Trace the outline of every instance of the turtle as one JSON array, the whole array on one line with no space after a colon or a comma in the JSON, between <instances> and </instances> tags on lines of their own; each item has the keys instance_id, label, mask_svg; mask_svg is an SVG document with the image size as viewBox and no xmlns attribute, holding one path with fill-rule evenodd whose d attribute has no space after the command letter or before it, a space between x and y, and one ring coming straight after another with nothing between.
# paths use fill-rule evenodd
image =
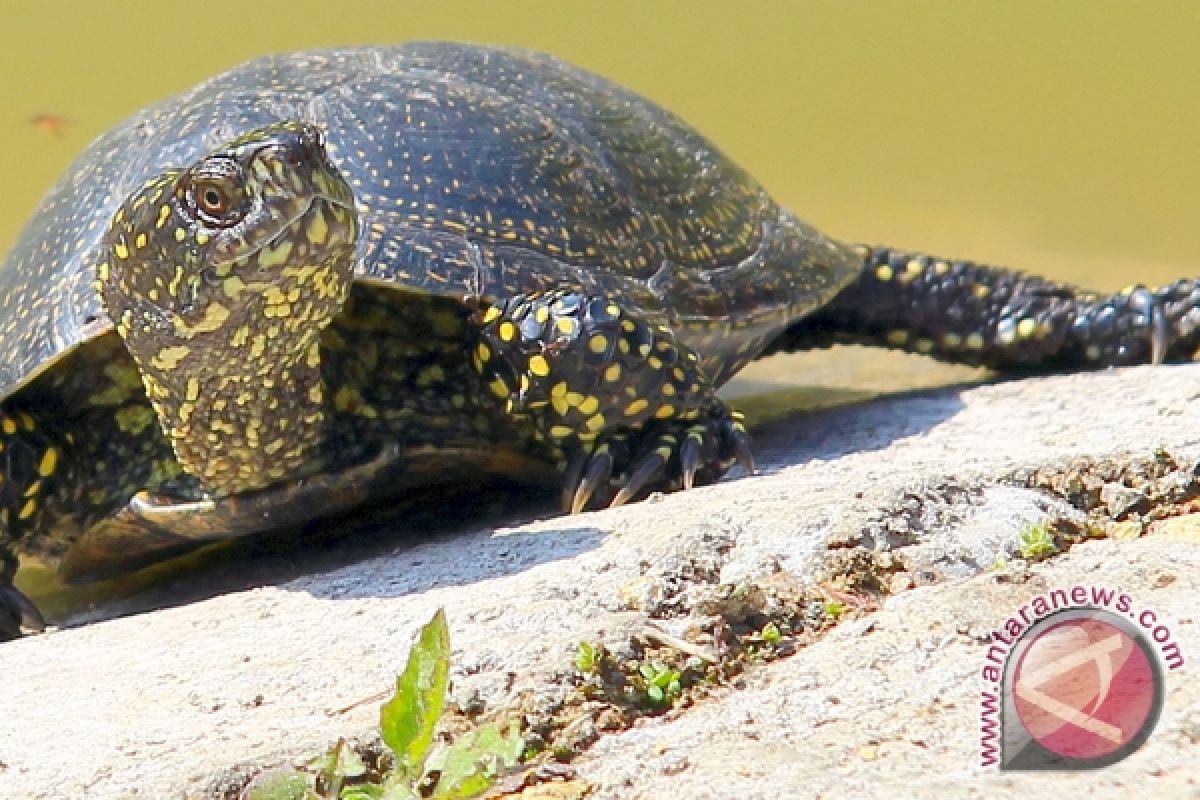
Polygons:
<instances>
[{"instance_id":1,"label":"turtle","mask_svg":"<svg viewBox=\"0 0 1200 800\"><path fill-rule=\"evenodd\" d=\"M1195 346L1200 290L1192 280L1105 295L996 267L890 247L843 243L818 231L775 202L758 182L678 117L625 88L545 53L445 41L276 54L251 61L132 116L93 142L51 189L0 268L0 541L0 638L43 630L43 616L13 584L19 557L52 558L67 581L86 581L138 567L199 544L305 522L477 469L558 476L566 513L636 500L651 492L712 483L736 465L756 470L744 420L715 391L749 361L770 354L853 340L1015 371L1103 367L1187 357Z\"/></svg>"}]
</instances>

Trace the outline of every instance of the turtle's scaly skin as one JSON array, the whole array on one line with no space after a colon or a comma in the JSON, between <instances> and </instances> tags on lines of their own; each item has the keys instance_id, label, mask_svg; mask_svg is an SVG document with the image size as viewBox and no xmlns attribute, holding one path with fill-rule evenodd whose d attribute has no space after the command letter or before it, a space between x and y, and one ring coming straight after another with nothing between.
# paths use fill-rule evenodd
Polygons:
<instances>
[{"instance_id":1,"label":"turtle's scaly skin","mask_svg":"<svg viewBox=\"0 0 1200 800\"><path fill-rule=\"evenodd\" d=\"M443 43L288 54L254 61L135 116L98 140L55 186L0 269L0 437L0 638L41 626L36 610L11 585L18 552L59 560L69 578L85 579L138 565L205 540L235 536L345 508L465 466L517 471L519 465L551 464L565 474L564 505L570 510L717 478L736 460L752 465L741 420L713 390L762 352L850 340L875 342L968 362L1025 367L1108 365L1185 355L1194 344L1199 294L1191 281L1103 297L976 264L837 243L777 206L756 182L676 117L604 79L536 53Z\"/></svg>"}]
</instances>

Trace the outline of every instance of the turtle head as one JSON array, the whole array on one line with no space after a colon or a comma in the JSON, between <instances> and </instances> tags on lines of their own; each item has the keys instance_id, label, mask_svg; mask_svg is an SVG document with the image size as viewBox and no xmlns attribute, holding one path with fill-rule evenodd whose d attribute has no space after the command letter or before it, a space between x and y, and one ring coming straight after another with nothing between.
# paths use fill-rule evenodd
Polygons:
<instances>
[{"instance_id":1,"label":"turtle head","mask_svg":"<svg viewBox=\"0 0 1200 800\"><path fill-rule=\"evenodd\" d=\"M113 322L139 368L150 398L183 466L216 495L242 491L288 478L307 460L320 418L319 335L345 303L352 279L359 228L351 189L327 158L318 129L302 123L281 123L246 133L185 169L171 170L146 182L122 204L110 224L97 272L98 290Z\"/></svg>"}]
</instances>

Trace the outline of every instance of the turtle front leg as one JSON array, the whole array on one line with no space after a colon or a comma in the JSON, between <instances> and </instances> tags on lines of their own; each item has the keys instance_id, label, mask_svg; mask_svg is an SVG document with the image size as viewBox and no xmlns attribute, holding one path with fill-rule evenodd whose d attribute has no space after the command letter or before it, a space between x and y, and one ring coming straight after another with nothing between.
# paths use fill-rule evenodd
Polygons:
<instances>
[{"instance_id":1,"label":"turtle front leg","mask_svg":"<svg viewBox=\"0 0 1200 800\"><path fill-rule=\"evenodd\" d=\"M685 488L715 481L737 461L750 471L755 470L742 417L717 397L694 352L676 340L672 332L610 297L566 290L515 296L491 307L479 317L479 338L474 357L475 366L495 394L507 396L509 413L532 418L536 437L551 448L565 476L563 508L576 514L595 496L610 496L612 506L620 505L653 488Z\"/></svg>"},{"instance_id":2,"label":"turtle front leg","mask_svg":"<svg viewBox=\"0 0 1200 800\"><path fill-rule=\"evenodd\" d=\"M28 633L39 632L45 629L44 619L34 604L13 585L18 566L17 545L21 539L37 529L44 502L63 466L62 449L55 436L41 428L33 416L25 412L0 409L0 642L16 638Z\"/></svg>"}]
</instances>

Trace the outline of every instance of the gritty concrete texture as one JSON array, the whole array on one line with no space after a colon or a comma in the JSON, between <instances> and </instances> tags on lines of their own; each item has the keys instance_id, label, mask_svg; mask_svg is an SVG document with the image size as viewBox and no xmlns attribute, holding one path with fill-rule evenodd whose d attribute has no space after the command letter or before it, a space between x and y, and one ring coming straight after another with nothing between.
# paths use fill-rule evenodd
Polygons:
<instances>
[{"instance_id":1,"label":"gritty concrete texture","mask_svg":"<svg viewBox=\"0 0 1200 800\"><path fill-rule=\"evenodd\" d=\"M687 599L723 583L747 583L783 573L816 582L847 537L903 556L916 586L847 621L789 658L747 671L742 689L724 688L695 706L600 738L574 765L602 798L952 797L1177 796L1199 792L1200 691L1193 665L1169 676L1166 713L1145 749L1106 771L1068 775L987 774L977 767L979 674L989 631L1039 590L1083 580L1119 586L1168 618L1185 654L1200 659L1195 599L1200 591L1200 541L1186 525L1131 541L1089 541L1056 558L1010 572L991 568L1013 558L1020 528L1045 516L1074 513L1052 497L999 482L1014 469L1060 463L1081 455L1148 454L1162 445L1184 460L1200 457L1200 365L1044 378L892 399L775 422L757 435L763 474L614 510L407 542L385 557L167 609L90 624L0 646L0 798L197 798L226 767L309 756L344 735L366 734L377 722L378 700L363 702L392 684L416 629L441 605L447 609L455 650L455 696L478 696L492 709L514 705L519 696L557 691L580 641L626 642L653 615L678 628L694 610Z\"/></svg>"}]
</instances>

